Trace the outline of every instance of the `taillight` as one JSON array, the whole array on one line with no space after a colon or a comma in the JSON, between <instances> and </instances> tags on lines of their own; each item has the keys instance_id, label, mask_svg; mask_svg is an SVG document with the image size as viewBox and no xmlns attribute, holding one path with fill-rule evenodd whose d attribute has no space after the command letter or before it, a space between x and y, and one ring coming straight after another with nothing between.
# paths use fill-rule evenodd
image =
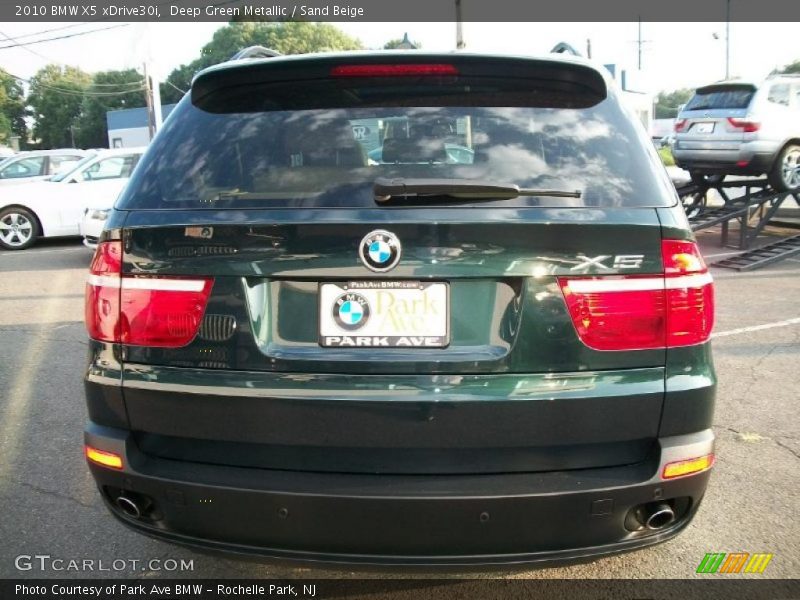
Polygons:
<instances>
[{"instance_id":1,"label":"taillight","mask_svg":"<svg viewBox=\"0 0 800 600\"><path fill-rule=\"evenodd\" d=\"M193 278L122 274L122 247L119 241L100 243L91 265L86 287L85 322L90 337L96 340L136 345L167 347L181 347L191 342L199 330L213 283L213 278Z\"/></svg>"},{"instance_id":2,"label":"taillight","mask_svg":"<svg viewBox=\"0 0 800 600\"><path fill-rule=\"evenodd\" d=\"M85 289L85 322L89 337L102 341L119 341L119 305L122 259L122 247L120 242L102 242L97 248L90 266L90 270Z\"/></svg>"},{"instance_id":3,"label":"taillight","mask_svg":"<svg viewBox=\"0 0 800 600\"><path fill-rule=\"evenodd\" d=\"M454 76L459 74L455 66L451 64L429 63L423 64L369 64L341 65L334 67L331 71L331 75L335 77L392 77L415 76Z\"/></svg>"},{"instance_id":4,"label":"taillight","mask_svg":"<svg viewBox=\"0 0 800 600\"><path fill-rule=\"evenodd\" d=\"M705 273L707 269L701 254L695 242L678 240L662 240L662 262L665 275L669 277L673 277L677 275L686 275L694 273Z\"/></svg>"},{"instance_id":5,"label":"taillight","mask_svg":"<svg viewBox=\"0 0 800 600\"><path fill-rule=\"evenodd\" d=\"M656 348L663 347L666 316L663 278L617 277L597 278L559 278L559 282L578 335L584 344L596 350L626 350Z\"/></svg>"},{"instance_id":6,"label":"taillight","mask_svg":"<svg viewBox=\"0 0 800 600\"><path fill-rule=\"evenodd\" d=\"M666 346L671 347L692 345L704 342L710 337L714 319L714 297L713 282L696 243L677 240L662 240L662 258L665 276L666 300L668 308L666 334Z\"/></svg>"},{"instance_id":7,"label":"taillight","mask_svg":"<svg viewBox=\"0 0 800 600\"><path fill-rule=\"evenodd\" d=\"M696 243L677 240L662 240L663 276L628 276L562 277L558 279L570 315L579 337L584 344L596 350L636 350L683 346L701 343L709 339L713 324L714 312L713 284Z\"/></svg>"},{"instance_id":8,"label":"taillight","mask_svg":"<svg viewBox=\"0 0 800 600\"><path fill-rule=\"evenodd\" d=\"M677 119L674 124L674 130L677 134L677 132L682 132L685 130L687 123L687 119Z\"/></svg>"},{"instance_id":9,"label":"taillight","mask_svg":"<svg viewBox=\"0 0 800 600\"><path fill-rule=\"evenodd\" d=\"M759 131L761 124L758 122L742 119L731 117L727 119L730 125L737 129L739 129L746 133L750 133Z\"/></svg>"}]
</instances>

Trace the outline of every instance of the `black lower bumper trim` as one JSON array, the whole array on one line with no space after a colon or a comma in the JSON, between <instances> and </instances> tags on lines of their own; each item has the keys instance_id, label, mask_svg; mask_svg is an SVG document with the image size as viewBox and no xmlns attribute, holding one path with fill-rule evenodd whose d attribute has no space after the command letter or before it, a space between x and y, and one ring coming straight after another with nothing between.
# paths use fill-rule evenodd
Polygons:
<instances>
[{"instance_id":1,"label":"black lower bumper trim","mask_svg":"<svg viewBox=\"0 0 800 600\"><path fill-rule=\"evenodd\" d=\"M201 552L228 555L236 555L247 558L260 558L291 565L308 566L342 565L350 568L393 567L416 569L431 569L452 568L457 570L526 567L549 567L593 561L606 556L633 551L668 541L676 536L690 524L693 513L666 530L639 538L593 547L523 553L459 555L415 555L330 553L259 546L250 546L188 536L150 526L121 516L112 506L108 505L113 515L127 527L158 540L178 544ZM422 530L417 533L423 537L426 531Z\"/></svg>"},{"instance_id":2,"label":"black lower bumper trim","mask_svg":"<svg viewBox=\"0 0 800 600\"><path fill-rule=\"evenodd\" d=\"M146 534L185 545L291 561L372 565L443 566L543 564L582 560L635 549L670 539L688 524L697 509L709 478L708 472L665 482L656 477L661 463L538 474L425 476L354 475L323 473L295 473L197 464L150 458L139 451L128 432L92 426L87 432L87 444L124 455L122 471L91 465L92 472L112 512L126 524ZM680 507L675 523L658 532L626 529L626 517L635 506L663 500ZM122 513L112 501L122 493L152 501L148 513L138 520ZM661 456L673 456L683 448L703 448L714 441L709 431L699 441L690 435L678 445L662 440Z\"/></svg>"}]
</instances>

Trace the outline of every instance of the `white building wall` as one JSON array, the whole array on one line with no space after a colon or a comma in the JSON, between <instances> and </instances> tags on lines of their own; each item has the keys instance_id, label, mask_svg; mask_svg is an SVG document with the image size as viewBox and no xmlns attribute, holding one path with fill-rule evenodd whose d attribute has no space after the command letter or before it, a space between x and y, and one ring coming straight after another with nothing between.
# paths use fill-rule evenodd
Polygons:
<instances>
[{"instance_id":1,"label":"white building wall","mask_svg":"<svg viewBox=\"0 0 800 600\"><path fill-rule=\"evenodd\" d=\"M137 128L117 129L108 131L108 138L109 148L117 148L138 147L148 145L150 141L148 127L141 127Z\"/></svg>"},{"instance_id":2,"label":"white building wall","mask_svg":"<svg viewBox=\"0 0 800 600\"><path fill-rule=\"evenodd\" d=\"M621 100L624 102L628 109L631 110L642 124L646 130L650 130L653 114L653 100L651 95L643 93L623 91Z\"/></svg>"}]
</instances>

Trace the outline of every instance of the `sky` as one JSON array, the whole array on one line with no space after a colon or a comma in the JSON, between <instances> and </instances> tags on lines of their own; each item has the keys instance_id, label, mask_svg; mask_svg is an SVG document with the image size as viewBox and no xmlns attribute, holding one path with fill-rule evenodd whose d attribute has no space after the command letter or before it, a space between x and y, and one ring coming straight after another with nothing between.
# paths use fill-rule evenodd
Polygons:
<instances>
[{"instance_id":1,"label":"sky","mask_svg":"<svg viewBox=\"0 0 800 600\"><path fill-rule=\"evenodd\" d=\"M0 48L0 66L16 76L28 78L48 62L77 65L87 72L110 69L139 68L149 53L155 71L163 77L173 68L196 58L201 48L224 23L136 23L82 36L18 48ZM638 23L463 23L466 50L532 55L545 54L558 42L565 41L585 55L587 39L591 40L592 58L603 64L614 63L629 70L637 69L638 60ZM725 77L725 23L642 23L642 88L652 93L702 85ZM774 68L800 59L800 46L797 42L797 23L735 23L730 24L730 75L757 80L763 78ZM359 23L347 22L335 26L360 39L367 48L379 48L390 39L402 37L405 32L426 50L447 51L455 48L455 23ZM7 39L66 25L62 23L0 23L0 46L10 44ZM100 28L99 24L89 24L48 34L54 36Z\"/></svg>"}]
</instances>

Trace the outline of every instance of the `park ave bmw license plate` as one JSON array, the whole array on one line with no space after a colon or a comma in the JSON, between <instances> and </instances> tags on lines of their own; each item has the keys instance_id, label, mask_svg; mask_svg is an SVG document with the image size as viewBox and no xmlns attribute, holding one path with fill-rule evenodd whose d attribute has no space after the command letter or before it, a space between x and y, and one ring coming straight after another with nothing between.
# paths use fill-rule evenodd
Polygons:
<instances>
[{"instance_id":1,"label":"park ave bmw license plate","mask_svg":"<svg viewBox=\"0 0 800 600\"><path fill-rule=\"evenodd\" d=\"M441 282L370 280L319 284L319 344L325 347L388 347L411 348L445 348L449 342L449 284Z\"/></svg>"}]
</instances>

